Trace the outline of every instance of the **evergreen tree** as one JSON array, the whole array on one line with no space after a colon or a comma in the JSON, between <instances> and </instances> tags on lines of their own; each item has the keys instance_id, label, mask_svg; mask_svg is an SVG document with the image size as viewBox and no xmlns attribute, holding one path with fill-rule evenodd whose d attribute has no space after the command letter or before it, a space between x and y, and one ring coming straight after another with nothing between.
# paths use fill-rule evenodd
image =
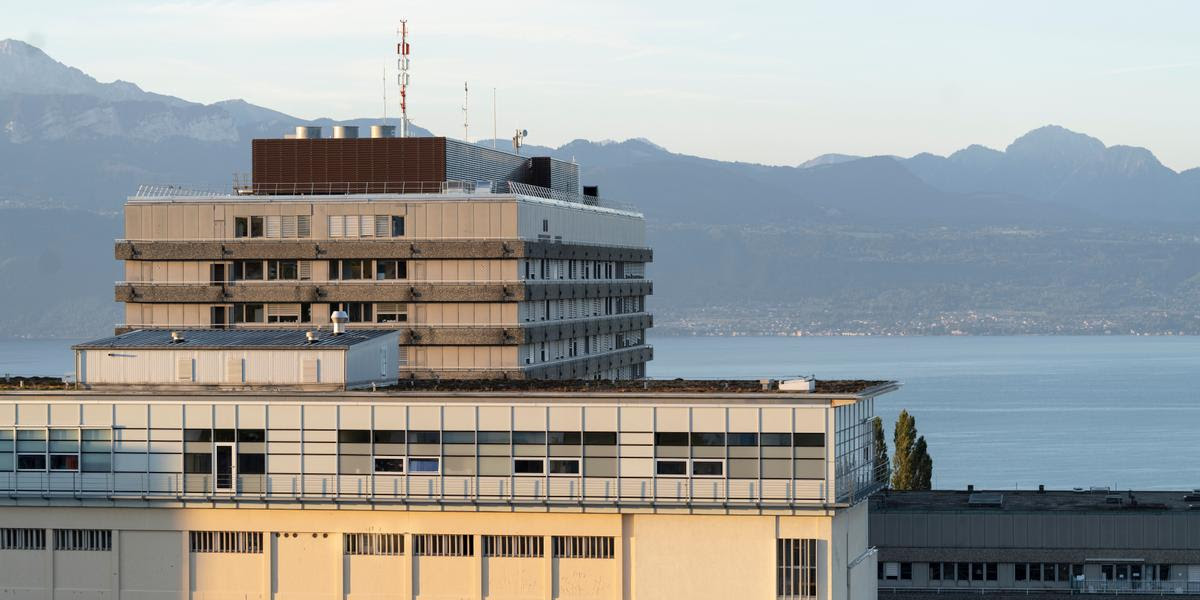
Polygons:
<instances>
[{"instance_id":1,"label":"evergreen tree","mask_svg":"<svg viewBox=\"0 0 1200 600\"><path fill-rule=\"evenodd\" d=\"M916 430L915 419L903 409L896 421L893 438L893 445L895 452L891 484L892 488L898 490L913 490L914 472L914 466L912 462L912 452L916 437Z\"/></svg>"},{"instance_id":2,"label":"evergreen tree","mask_svg":"<svg viewBox=\"0 0 1200 600\"><path fill-rule=\"evenodd\" d=\"M888 481L888 472L890 467L890 463L882 418L877 416L872 421L874 453L874 480L886 484Z\"/></svg>"},{"instance_id":3,"label":"evergreen tree","mask_svg":"<svg viewBox=\"0 0 1200 600\"><path fill-rule=\"evenodd\" d=\"M912 483L912 489L917 490L930 490L932 477L932 459L928 453L927 446L924 436L920 436L914 446L911 461L914 473Z\"/></svg>"}]
</instances>

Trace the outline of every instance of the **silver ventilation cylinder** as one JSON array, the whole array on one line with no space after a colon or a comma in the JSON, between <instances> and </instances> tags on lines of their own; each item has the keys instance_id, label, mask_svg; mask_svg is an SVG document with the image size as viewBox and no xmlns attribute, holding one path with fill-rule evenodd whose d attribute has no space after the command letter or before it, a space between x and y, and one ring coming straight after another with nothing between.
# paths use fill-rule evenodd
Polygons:
<instances>
[{"instance_id":1,"label":"silver ventilation cylinder","mask_svg":"<svg viewBox=\"0 0 1200 600\"><path fill-rule=\"evenodd\" d=\"M296 126L295 131L295 139L320 139L322 136L322 128L319 126Z\"/></svg>"},{"instance_id":2,"label":"silver ventilation cylinder","mask_svg":"<svg viewBox=\"0 0 1200 600\"><path fill-rule=\"evenodd\" d=\"M396 137L396 128L392 125L371 125L371 138L392 138Z\"/></svg>"},{"instance_id":3,"label":"silver ventilation cylinder","mask_svg":"<svg viewBox=\"0 0 1200 600\"><path fill-rule=\"evenodd\" d=\"M347 311L338 310L333 312L330 317L332 324L333 335L339 335L346 332L346 324L350 321Z\"/></svg>"},{"instance_id":4,"label":"silver ventilation cylinder","mask_svg":"<svg viewBox=\"0 0 1200 600\"><path fill-rule=\"evenodd\" d=\"M333 126L332 131L334 139L353 139L359 137L359 130L358 126L353 126L339 125L337 126Z\"/></svg>"}]
</instances>

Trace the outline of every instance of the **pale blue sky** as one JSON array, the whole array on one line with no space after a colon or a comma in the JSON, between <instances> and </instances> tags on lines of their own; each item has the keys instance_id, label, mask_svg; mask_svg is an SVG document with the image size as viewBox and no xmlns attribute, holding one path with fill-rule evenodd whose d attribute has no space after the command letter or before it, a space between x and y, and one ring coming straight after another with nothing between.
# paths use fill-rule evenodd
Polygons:
<instances>
[{"instance_id":1,"label":"pale blue sky","mask_svg":"<svg viewBox=\"0 0 1200 600\"><path fill-rule=\"evenodd\" d=\"M519 126L530 130L529 143L556 145L576 138L603 139L648 138L674 151L730 160L792 165L826 152L909 155L923 150L946 154L974 142L1000 148L1029 129L1051 122L1099 137L1108 144L1144 145L1175 170L1200 166L1200 3L1184 1L1089 1L673 2L469 1L407 2L365 0L326 1L4 1L0 35L35 42L56 58L104 81L127 79L149 90L204 102L236 97L302 117L370 117L382 113L382 69L386 63L393 78L397 19L409 18L413 53L410 116L440 134L462 136L461 92L464 79L472 84L471 138L492 136L491 88L498 88L500 137Z\"/></svg>"}]
</instances>

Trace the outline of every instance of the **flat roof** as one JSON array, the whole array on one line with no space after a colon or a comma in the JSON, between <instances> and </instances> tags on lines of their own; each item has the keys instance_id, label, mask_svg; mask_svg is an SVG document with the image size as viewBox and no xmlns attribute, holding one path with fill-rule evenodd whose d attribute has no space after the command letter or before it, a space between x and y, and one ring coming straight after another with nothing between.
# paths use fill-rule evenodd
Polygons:
<instances>
[{"instance_id":1,"label":"flat roof","mask_svg":"<svg viewBox=\"0 0 1200 600\"><path fill-rule=\"evenodd\" d=\"M161 348L184 349L295 349L299 348L342 349L391 334L398 334L398 330L351 329L337 336L328 331L318 331L317 340L310 343L306 338L307 329L144 329L73 345L72 350L113 349L157 349ZM183 341L172 341L172 331L179 331Z\"/></svg>"},{"instance_id":2,"label":"flat roof","mask_svg":"<svg viewBox=\"0 0 1200 600\"><path fill-rule=\"evenodd\" d=\"M1150 491L1110 490L1103 488L1090 488L1078 490L981 490L885 491L872 496L870 509L871 513L1005 512L1128 512L1142 510L1162 510L1197 511L1200 515L1200 493L1193 491Z\"/></svg>"},{"instance_id":3,"label":"flat roof","mask_svg":"<svg viewBox=\"0 0 1200 600\"><path fill-rule=\"evenodd\" d=\"M384 391L463 392L550 392L579 393L588 392L599 393L712 394L765 393L795 394L805 392L785 391L765 388L762 380L754 379L650 379L628 380L534 380L488 379L463 380L447 379L408 379L383 389ZM883 380L816 380L812 394L833 394L858 395L865 392L888 391L898 382Z\"/></svg>"}]
</instances>

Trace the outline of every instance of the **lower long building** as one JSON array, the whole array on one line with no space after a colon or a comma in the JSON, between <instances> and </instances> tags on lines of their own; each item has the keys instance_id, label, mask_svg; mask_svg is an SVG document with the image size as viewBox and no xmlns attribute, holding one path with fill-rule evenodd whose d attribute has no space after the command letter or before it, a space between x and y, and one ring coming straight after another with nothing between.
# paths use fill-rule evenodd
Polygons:
<instances>
[{"instance_id":1,"label":"lower long building","mask_svg":"<svg viewBox=\"0 0 1200 600\"><path fill-rule=\"evenodd\" d=\"M896 388L894 382L646 381L634 382L414 381L380 392L278 392L0 391L0 598L380 599L517 598L574 599L744 598L823 599L875 598L876 561L868 546L866 497L875 489L870 422L875 398Z\"/></svg>"},{"instance_id":2,"label":"lower long building","mask_svg":"<svg viewBox=\"0 0 1200 600\"><path fill-rule=\"evenodd\" d=\"M1066 594L1102 594L1106 597L1147 595L1200 596L1200 494L1193 492L1117 492L1102 488L1061 491L948 491L892 492L877 495L871 500L870 539L879 552L877 574L880 597L913 600L927 597L944 599L985 597L1058 598Z\"/></svg>"}]
</instances>

